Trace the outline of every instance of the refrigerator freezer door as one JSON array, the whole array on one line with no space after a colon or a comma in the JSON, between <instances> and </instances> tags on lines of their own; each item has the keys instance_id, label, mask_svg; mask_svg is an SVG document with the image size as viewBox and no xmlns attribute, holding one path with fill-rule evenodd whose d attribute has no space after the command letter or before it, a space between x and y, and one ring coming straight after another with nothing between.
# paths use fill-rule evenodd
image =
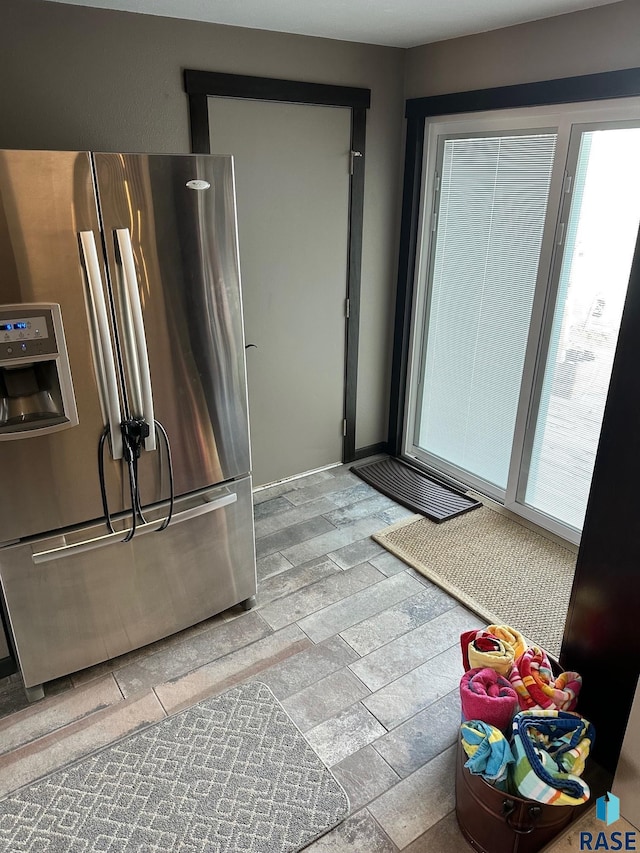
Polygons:
<instances>
[{"instance_id":1,"label":"refrigerator freezer door","mask_svg":"<svg viewBox=\"0 0 640 853\"><path fill-rule=\"evenodd\" d=\"M97 380L101 357L95 346L94 311L86 288L78 233L91 232L100 241L90 156L85 152L0 151L0 305L28 303L56 303L60 305L79 424L56 432L0 442L0 470L3 476L0 491L0 543L101 518L102 508L97 470L97 445L106 420L101 381ZM109 501L114 513L124 507L119 463L105 466ZM0 355L7 357L7 348L16 346L16 342L3 340L8 335L0 331ZM98 260L99 270L104 281L104 260ZM32 342L24 343L27 356Z\"/></svg>"},{"instance_id":2,"label":"refrigerator freezer door","mask_svg":"<svg viewBox=\"0 0 640 853\"><path fill-rule=\"evenodd\" d=\"M118 320L118 332L126 366L128 396L132 415L141 416L151 409L167 431L172 449L176 494L183 494L243 475L250 470L244 346L232 161L231 157L95 154L94 158L107 257ZM145 504L166 496L166 484L160 483L158 459L160 442L157 450L143 453L140 462L141 499ZM142 352L138 305L141 309L147 353ZM150 373L152 397L146 384L147 360Z\"/></svg>"},{"instance_id":3,"label":"refrigerator freezer door","mask_svg":"<svg viewBox=\"0 0 640 853\"><path fill-rule=\"evenodd\" d=\"M148 526L126 544L105 534L102 526L77 530L73 533L0 549L0 576L19 662L27 688L122 654L193 625L255 594L256 581L252 518L251 482L250 477L184 498L176 502L174 519L163 533L154 533L164 514L161 508L147 513Z\"/></svg>"}]
</instances>

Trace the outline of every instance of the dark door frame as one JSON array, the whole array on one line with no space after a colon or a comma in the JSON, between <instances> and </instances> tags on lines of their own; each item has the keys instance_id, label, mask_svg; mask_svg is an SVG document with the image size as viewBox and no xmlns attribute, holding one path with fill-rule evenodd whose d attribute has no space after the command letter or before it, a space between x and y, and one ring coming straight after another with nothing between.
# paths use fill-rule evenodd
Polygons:
<instances>
[{"instance_id":1,"label":"dark door frame","mask_svg":"<svg viewBox=\"0 0 640 853\"><path fill-rule=\"evenodd\" d=\"M345 107L351 109L351 170L349 188L348 236L346 296L347 300L345 350L343 463L354 461L359 455L355 446L362 245L365 171L366 113L370 105L370 89L195 70L184 70L184 88L188 96L192 153L211 153L208 97L222 97L295 103L311 105Z\"/></svg>"},{"instance_id":2,"label":"dark door frame","mask_svg":"<svg viewBox=\"0 0 640 853\"><path fill-rule=\"evenodd\" d=\"M640 68L635 68L566 78L410 99L405 102L406 133L403 192L392 365L389 430L388 439L390 452L399 455L401 451L404 422L411 316L417 255L417 243L421 193L425 122L427 118L465 113L533 106L542 106L640 96Z\"/></svg>"},{"instance_id":3,"label":"dark door frame","mask_svg":"<svg viewBox=\"0 0 640 853\"><path fill-rule=\"evenodd\" d=\"M640 609L640 537L636 533L640 452L636 443L640 430L640 395L636 394L637 366L640 362L640 235L632 266L577 563L560 659L564 668L578 671L584 679L578 709L596 725L595 757L612 775L616 768L640 670L640 635L634 622ZM389 424L389 452L401 454L412 306L415 282L425 123L427 117L520 107L550 105L640 96L640 67L622 70L516 85L412 99L406 101L407 130ZM615 685L615 702L602 687L602 682Z\"/></svg>"}]
</instances>

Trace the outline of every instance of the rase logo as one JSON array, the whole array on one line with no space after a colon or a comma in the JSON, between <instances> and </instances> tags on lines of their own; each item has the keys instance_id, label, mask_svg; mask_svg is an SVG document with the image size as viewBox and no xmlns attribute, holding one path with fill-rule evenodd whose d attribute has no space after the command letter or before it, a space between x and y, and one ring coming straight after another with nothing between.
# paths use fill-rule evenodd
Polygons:
<instances>
[{"instance_id":1,"label":"rase logo","mask_svg":"<svg viewBox=\"0 0 640 853\"><path fill-rule=\"evenodd\" d=\"M608 791L607 795L601 796L596 802L596 815L597 819L605 822L608 826L620 819L620 799Z\"/></svg>"},{"instance_id":2,"label":"rase logo","mask_svg":"<svg viewBox=\"0 0 640 853\"><path fill-rule=\"evenodd\" d=\"M609 833L602 831L595 833L580 831L580 851L589 851L607 850L616 851L636 851L636 831L631 831L624 832L616 831ZM609 792L596 801L596 818L609 826L620 819L620 802L618 797Z\"/></svg>"}]
</instances>

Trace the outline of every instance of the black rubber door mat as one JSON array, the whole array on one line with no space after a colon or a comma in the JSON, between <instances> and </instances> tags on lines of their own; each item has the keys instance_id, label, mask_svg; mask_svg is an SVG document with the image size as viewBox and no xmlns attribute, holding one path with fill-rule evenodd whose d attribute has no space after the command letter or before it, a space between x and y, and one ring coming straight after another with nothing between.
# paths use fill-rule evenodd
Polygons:
<instances>
[{"instance_id":1,"label":"black rubber door mat","mask_svg":"<svg viewBox=\"0 0 640 853\"><path fill-rule=\"evenodd\" d=\"M365 465L352 467L351 471L379 491L406 507L424 515L436 523L445 521L481 506L480 502L454 490L443 486L430 479L424 474L396 459L384 459Z\"/></svg>"}]
</instances>

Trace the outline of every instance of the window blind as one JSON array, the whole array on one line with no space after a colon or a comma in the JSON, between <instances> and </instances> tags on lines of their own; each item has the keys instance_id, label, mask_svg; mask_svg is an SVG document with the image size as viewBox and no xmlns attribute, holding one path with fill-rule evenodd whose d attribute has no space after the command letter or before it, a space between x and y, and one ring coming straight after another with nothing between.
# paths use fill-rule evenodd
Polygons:
<instances>
[{"instance_id":1,"label":"window blind","mask_svg":"<svg viewBox=\"0 0 640 853\"><path fill-rule=\"evenodd\" d=\"M507 483L519 393L556 143L555 132L445 139L442 152L435 238L431 269L421 403L414 441L426 452L503 490Z\"/></svg>"}]
</instances>

